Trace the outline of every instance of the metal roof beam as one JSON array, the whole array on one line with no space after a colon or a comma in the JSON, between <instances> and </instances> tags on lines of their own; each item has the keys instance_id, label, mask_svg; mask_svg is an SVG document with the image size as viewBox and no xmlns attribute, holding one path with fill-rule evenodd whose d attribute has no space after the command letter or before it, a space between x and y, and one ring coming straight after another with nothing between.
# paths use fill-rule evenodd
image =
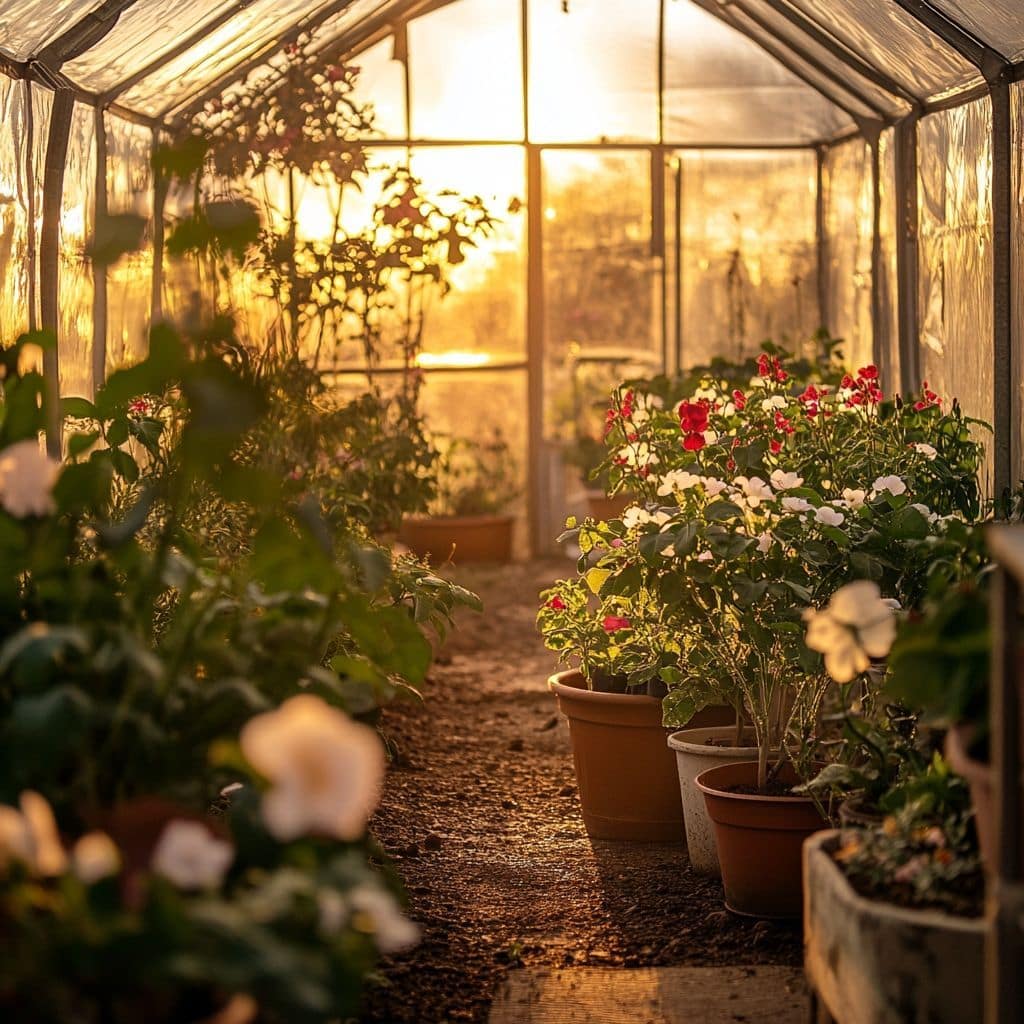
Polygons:
<instances>
[{"instance_id":1,"label":"metal roof beam","mask_svg":"<svg viewBox=\"0 0 1024 1024\"><path fill-rule=\"evenodd\" d=\"M991 81L1007 71L1011 61L976 37L927 0L893 0L898 6L940 38L981 71L987 81Z\"/></svg>"},{"instance_id":2,"label":"metal roof beam","mask_svg":"<svg viewBox=\"0 0 1024 1024\"><path fill-rule=\"evenodd\" d=\"M40 63L53 72L59 71L65 62L78 56L95 46L114 28L121 14L135 4L138 0L105 0L99 6L72 25L30 59L28 63Z\"/></svg>"}]
</instances>

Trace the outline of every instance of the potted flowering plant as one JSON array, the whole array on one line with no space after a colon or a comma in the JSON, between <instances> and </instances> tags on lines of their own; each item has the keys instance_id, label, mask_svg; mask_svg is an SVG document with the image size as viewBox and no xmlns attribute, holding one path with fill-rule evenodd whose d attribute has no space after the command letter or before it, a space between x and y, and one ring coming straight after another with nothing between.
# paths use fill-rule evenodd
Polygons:
<instances>
[{"instance_id":1,"label":"potted flowering plant","mask_svg":"<svg viewBox=\"0 0 1024 1024\"><path fill-rule=\"evenodd\" d=\"M512 556L515 517L508 510L520 493L517 465L506 438L496 427L489 436L481 440L462 438L437 439L436 496L430 504L428 516L405 516L399 537L416 554L438 564L451 560L458 562L508 562Z\"/></svg>"}]
</instances>

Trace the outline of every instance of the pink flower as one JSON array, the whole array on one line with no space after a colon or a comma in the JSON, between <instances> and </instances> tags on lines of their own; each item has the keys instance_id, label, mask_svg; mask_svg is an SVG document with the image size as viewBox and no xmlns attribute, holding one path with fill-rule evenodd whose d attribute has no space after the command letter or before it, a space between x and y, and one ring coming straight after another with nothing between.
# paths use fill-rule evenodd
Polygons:
<instances>
[{"instance_id":1,"label":"pink flower","mask_svg":"<svg viewBox=\"0 0 1024 1024\"><path fill-rule=\"evenodd\" d=\"M632 628L630 621L627 617L610 615L603 618L602 627L606 632L611 633Z\"/></svg>"}]
</instances>

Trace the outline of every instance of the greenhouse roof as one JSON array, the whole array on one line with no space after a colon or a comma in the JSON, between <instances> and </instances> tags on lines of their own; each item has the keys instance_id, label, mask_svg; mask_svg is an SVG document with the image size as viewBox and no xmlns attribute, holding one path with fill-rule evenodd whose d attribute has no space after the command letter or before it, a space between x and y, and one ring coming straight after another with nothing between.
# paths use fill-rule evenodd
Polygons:
<instances>
[{"instance_id":1,"label":"greenhouse roof","mask_svg":"<svg viewBox=\"0 0 1024 1024\"><path fill-rule=\"evenodd\" d=\"M601 54L602 72L626 83L616 102L630 104L629 90L648 79L661 102L655 140L676 142L753 141L774 144L828 140L875 121L888 122L986 88L989 81L1024 59L1024 10L1018 0L641 0L625 5L604 0L528 0L491 0L257 0L0 0L0 62L8 73L70 88L126 117L170 125L269 61L303 33L312 32L342 58L394 35L394 55L402 53L407 25L451 4L471 6L477 28L498 17L504 25L527 25L527 53L518 59L533 80L555 73L560 47L587 47L588 55ZM528 118L531 141L551 141L541 118ZM626 129L600 136L648 142L648 133ZM477 83L481 91L500 87L498 74ZM593 101L604 104L609 98L600 92Z\"/></svg>"}]
</instances>

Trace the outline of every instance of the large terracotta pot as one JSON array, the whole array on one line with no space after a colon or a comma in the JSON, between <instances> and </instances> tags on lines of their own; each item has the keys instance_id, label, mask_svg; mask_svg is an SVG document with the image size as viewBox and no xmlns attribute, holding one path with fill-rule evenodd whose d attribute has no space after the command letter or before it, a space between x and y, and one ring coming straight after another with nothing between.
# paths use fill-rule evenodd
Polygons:
<instances>
[{"instance_id":1,"label":"large terracotta pot","mask_svg":"<svg viewBox=\"0 0 1024 1024\"><path fill-rule=\"evenodd\" d=\"M398 538L420 557L427 557L435 565L451 562L462 564L474 562L490 562L503 563L511 561L514 521L512 516L469 516L463 517L406 517L402 523Z\"/></svg>"},{"instance_id":2,"label":"large terracotta pot","mask_svg":"<svg viewBox=\"0 0 1024 1024\"><path fill-rule=\"evenodd\" d=\"M667 745L674 751L684 816L686 840L690 864L697 873L719 876L720 870L713 825L709 817L703 793L696 787L695 780L705 770L726 764L757 759L757 746L734 746L735 726L709 728L689 728L670 734Z\"/></svg>"},{"instance_id":3,"label":"large terracotta pot","mask_svg":"<svg viewBox=\"0 0 1024 1024\"><path fill-rule=\"evenodd\" d=\"M856 892L831 855L839 845L839 832L827 831L816 835L804 843L804 938L806 975L819 1000L837 1024L979 1024L983 1019L983 974L985 927L984 920L955 917L936 910L908 909L866 898Z\"/></svg>"},{"instance_id":4,"label":"large terracotta pot","mask_svg":"<svg viewBox=\"0 0 1024 1024\"><path fill-rule=\"evenodd\" d=\"M662 702L657 698L617 693L602 693L589 690L584 676L576 670L552 675L548 684L557 697L560 711L567 716L585 828L592 838L643 841L679 842L683 834L683 816L674 756L665 743L668 732L662 725ZM701 713L703 725L726 724L733 711L727 708L710 708Z\"/></svg>"},{"instance_id":5,"label":"large terracotta pot","mask_svg":"<svg viewBox=\"0 0 1024 1024\"><path fill-rule=\"evenodd\" d=\"M704 795L709 816L714 824L727 908L739 914L767 918L795 917L800 915L802 902L801 867L801 848L804 840L824 826L824 820L811 798L802 796L769 796L729 791L734 786L755 787L757 780L757 762L753 761L729 764L704 771L696 780L697 787ZM799 780L788 764L778 776L783 783L794 784Z\"/></svg>"}]
</instances>

